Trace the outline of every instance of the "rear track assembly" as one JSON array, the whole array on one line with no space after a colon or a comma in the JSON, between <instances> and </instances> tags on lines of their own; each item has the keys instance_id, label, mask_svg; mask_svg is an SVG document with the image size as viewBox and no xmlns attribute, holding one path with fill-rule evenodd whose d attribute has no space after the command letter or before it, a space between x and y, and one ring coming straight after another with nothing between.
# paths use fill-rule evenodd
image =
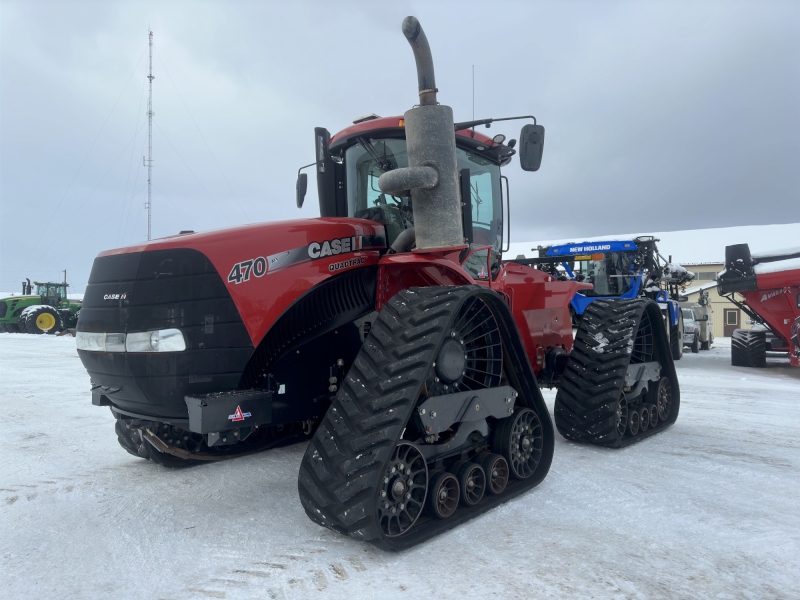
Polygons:
<instances>
[{"instance_id":1,"label":"rear track assembly","mask_svg":"<svg viewBox=\"0 0 800 600\"><path fill-rule=\"evenodd\" d=\"M429 539L537 485L547 474L553 454L553 428L508 307L496 293L481 286L416 288L401 291L384 307L303 458L298 484L301 501L309 517L319 524L386 549L400 550Z\"/></svg>"},{"instance_id":2,"label":"rear track assembly","mask_svg":"<svg viewBox=\"0 0 800 600\"><path fill-rule=\"evenodd\" d=\"M580 324L555 402L555 421L559 432L567 439L613 447L623 447L661 431L677 420L680 402L678 382L668 340L658 305L647 298L623 301L596 301L589 305Z\"/></svg>"}]
</instances>

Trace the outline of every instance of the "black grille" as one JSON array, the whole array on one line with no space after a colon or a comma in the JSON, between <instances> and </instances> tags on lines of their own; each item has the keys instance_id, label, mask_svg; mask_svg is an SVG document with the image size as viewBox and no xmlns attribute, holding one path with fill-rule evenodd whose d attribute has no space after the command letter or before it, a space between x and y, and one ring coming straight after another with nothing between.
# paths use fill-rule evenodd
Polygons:
<instances>
[{"instance_id":1,"label":"black grille","mask_svg":"<svg viewBox=\"0 0 800 600\"><path fill-rule=\"evenodd\" d=\"M257 387L263 375L267 373L270 367L280 356L313 338L319 336L356 319L374 310L376 283L376 268L367 267L344 273L334 277L314 288L301 298L284 313L266 335L252 357L242 378L240 389Z\"/></svg>"},{"instance_id":2,"label":"black grille","mask_svg":"<svg viewBox=\"0 0 800 600\"><path fill-rule=\"evenodd\" d=\"M5 302L0 302L0 319L5 318L7 313L8 307L7 303Z\"/></svg>"},{"instance_id":3,"label":"black grille","mask_svg":"<svg viewBox=\"0 0 800 600\"><path fill-rule=\"evenodd\" d=\"M106 396L118 407L142 414L173 417L186 416L184 396L236 389L253 350L251 340L224 283L214 267L202 253L188 249L173 249L98 257L95 261L85 294L78 326L79 331L128 333L160 329L177 328L183 332L187 346L186 351L173 353L113 353L79 352L81 360L95 383L110 389Z\"/></svg>"}]
</instances>

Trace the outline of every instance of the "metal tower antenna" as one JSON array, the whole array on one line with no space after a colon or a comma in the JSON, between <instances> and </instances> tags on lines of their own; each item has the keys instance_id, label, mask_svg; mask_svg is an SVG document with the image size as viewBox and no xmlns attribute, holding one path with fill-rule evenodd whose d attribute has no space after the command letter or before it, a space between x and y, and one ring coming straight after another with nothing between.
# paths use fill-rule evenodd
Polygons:
<instances>
[{"instance_id":1,"label":"metal tower antenna","mask_svg":"<svg viewBox=\"0 0 800 600\"><path fill-rule=\"evenodd\" d=\"M147 200L146 204L147 212L147 241L151 240L151 209L152 205L151 196L152 155L152 123L154 114L152 108L152 83L154 78L152 66L153 64L152 58L153 52L153 32L149 30L149 72L148 76L149 84L149 93L147 110L148 120L148 156L145 162L148 169L147 186Z\"/></svg>"}]
</instances>

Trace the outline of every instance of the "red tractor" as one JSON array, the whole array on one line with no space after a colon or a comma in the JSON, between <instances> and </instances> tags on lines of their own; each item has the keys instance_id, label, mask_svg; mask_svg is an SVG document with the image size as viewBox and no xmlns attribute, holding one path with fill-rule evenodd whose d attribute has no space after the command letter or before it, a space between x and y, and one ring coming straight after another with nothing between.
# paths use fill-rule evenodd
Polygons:
<instances>
[{"instance_id":1,"label":"red tractor","mask_svg":"<svg viewBox=\"0 0 800 600\"><path fill-rule=\"evenodd\" d=\"M755 326L751 330L739 329L734 330L731 341L731 361L733 366L765 367L767 351L785 353L789 356L791 365L800 367L800 247L757 254L751 254L748 243L726 246L726 260L725 269L717 275L719 293L736 305L755 322ZM743 298L743 302L736 298L737 293Z\"/></svg>"},{"instance_id":2,"label":"red tractor","mask_svg":"<svg viewBox=\"0 0 800 600\"><path fill-rule=\"evenodd\" d=\"M94 262L77 332L78 352L93 381L93 404L111 407L120 444L131 453L171 467L198 460L217 460L311 436L299 473L299 497L309 517L317 523L385 548L402 549L431 537L534 487L546 477L553 456L554 429L538 386L559 386L555 414L558 430L569 439L618 448L662 430L678 417L679 388L660 311L653 300L597 301L586 312L574 343L568 305L573 294L589 284L561 280L539 269L501 260L508 215L508 181L500 172L516 153L514 140L478 134L473 128L507 118L454 124L452 109L437 102L432 59L424 32L415 18L407 17L402 28L415 53L419 83L419 105L397 118L366 117L332 137L323 128L314 131L320 218L179 235L102 253ZM519 156L524 171L539 169L545 129L534 122L521 128ZM298 178L298 204L302 204L307 178Z\"/></svg>"}]
</instances>

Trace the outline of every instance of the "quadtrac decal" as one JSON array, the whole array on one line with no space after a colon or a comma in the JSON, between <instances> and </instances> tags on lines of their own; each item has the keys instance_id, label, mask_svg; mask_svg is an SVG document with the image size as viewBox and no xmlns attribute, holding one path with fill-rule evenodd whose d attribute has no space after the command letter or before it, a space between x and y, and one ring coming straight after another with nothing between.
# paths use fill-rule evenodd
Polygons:
<instances>
[{"instance_id":1,"label":"quadtrac decal","mask_svg":"<svg viewBox=\"0 0 800 600\"><path fill-rule=\"evenodd\" d=\"M356 235L317 242L315 241L305 246L263 257L256 257L239 262L233 265L227 279L228 283L238 284L249 281L253 278L260 278L266 275L301 263L308 262L337 255L365 250L377 250L386 248L385 237L381 235L367 236ZM327 270L334 272L365 263L367 257L357 257L352 259L330 264Z\"/></svg>"}]
</instances>

